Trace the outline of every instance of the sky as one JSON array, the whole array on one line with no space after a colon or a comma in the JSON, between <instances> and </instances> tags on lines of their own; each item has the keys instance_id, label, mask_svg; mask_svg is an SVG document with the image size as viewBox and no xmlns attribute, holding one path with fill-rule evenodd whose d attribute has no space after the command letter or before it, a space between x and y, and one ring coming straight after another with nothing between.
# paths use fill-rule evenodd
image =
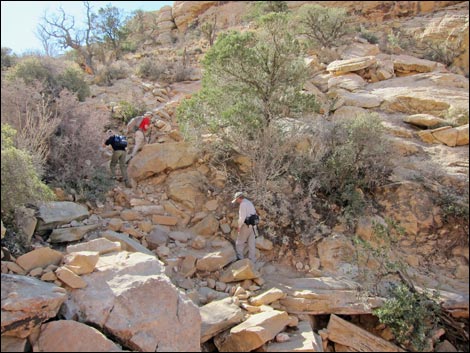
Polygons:
<instances>
[{"instance_id":1,"label":"sky","mask_svg":"<svg viewBox=\"0 0 470 353\"><path fill-rule=\"evenodd\" d=\"M63 8L65 13L75 17L76 22L85 18L85 8L82 1L1 1L1 48L6 47L12 49L13 53L19 55L29 52L35 52L39 51L44 52L41 42L35 35L38 23L40 23L45 11L49 14L58 14L59 7ZM154 11L159 9L164 6L168 5L172 6L175 1L91 1L92 8L93 12L97 12L99 8L104 8L109 4L124 11L128 14L135 10Z\"/></svg>"}]
</instances>

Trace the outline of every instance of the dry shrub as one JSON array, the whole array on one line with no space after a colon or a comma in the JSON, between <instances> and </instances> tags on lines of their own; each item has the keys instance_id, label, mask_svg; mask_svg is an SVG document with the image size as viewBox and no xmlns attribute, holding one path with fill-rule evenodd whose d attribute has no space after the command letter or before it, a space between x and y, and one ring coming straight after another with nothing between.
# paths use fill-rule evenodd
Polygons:
<instances>
[{"instance_id":1,"label":"dry shrub","mask_svg":"<svg viewBox=\"0 0 470 353\"><path fill-rule=\"evenodd\" d=\"M188 80L191 76L193 69L185 63L183 59L180 61L173 59L158 59L146 58L141 61L136 72L137 76L154 81L169 82L178 82Z\"/></svg>"},{"instance_id":2,"label":"dry shrub","mask_svg":"<svg viewBox=\"0 0 470 353\"><path fill-rule=\"evenodd\" d=\"M37 172L41 174L49 153L49 139L56 129L60 121L57 110L56 110L51 97L45 93L44 85L36 81L30 85L25 84L22 80L9 81L2 82L1 97L1 122L10 124L17 132L15 139L15 145L17 148L28 152L32 158L33 164Z\"/></svg>"},{"instance_id":3,"label":"dry shrub","mask_svg":"<svg viewBox=\"0 0 470 353\"><path fill-rule=\"evenodd\" d=\"M377 116L370 114L354 119L349 119L339 122L331 122L320 120L304 124L299 122L284 120L276 128L272 127L249 139L246 134L232 136L237 151L250 157L253 165L248 172L240 173L229 158L231 152L222 149L213 156L222 156L219 162L225 162L228 183L227 188L232 191L236 189L244 190L255 203L267 212L271 219L276 219L275 229L268 229L273 242L285 237L293 237L306 235L313 236L321 231L321 226L312 215L320 214L324 222L329 225L335 224L340 213L335 214L331 212L333 205L341 211L348 221L353 222L356 215L364 209L367 198L376 186L386 182L390 171L389 164L391 153L382 129L380 120ZM224 171L222 167L218 165L218 171Z\"/></svg>"},{"instance_id":4,"label":"dry shrub","mask_svg":"<svg viewBox=\"0 0 470 353\"><path fill-rule=\"evenodd\" d=\"M73 94L65 90L54 100L44 92L42 84L38 83L26 85L21 81L3 82L1 95L2 101L2 123L7 123L17 130L14 144L17 148L28 152L32 159L36 172L50 183L69 190L73 189L84 194L86 189L103 189L97 184L107 181L102 177L95 179L97 175L105 175L106 171L98 171L105 161L99 151L104 139L103 131L109 117L109 112L105 110L100 111L86 103L80 103ZM92 178L96 180L93 185L89 183Z\"/></svg>"},{"instance_id":5,"label":"dry shrub","mask_svg":"<svg viewBox=\"0 0 470 353\"><path fill-rule=\"evenodd\" d=\"M284 238L293 237L305 230L312 230L317 226L309 211L314 201L310 195L304 195L303 190L295 187L300 184L299 171L302 165L302 174L310 172L314 161L319 160L324 152L320 143L322 139L313 124L302 123L293 119L283 119L261 131L241 132L230 131L231 147L221 139L215 143L203 145L206 151L210 150L211 164L219 173L223 173L227 179L226 189L232 193L239 190L243 190L259 209L264 210L275 223L263 223L263 234L279 244ZM242 172L234 161L238 154L247 155L252 162L250 170Z\"/></svg>"},{"instance_id":6,"label":"dry shrub","mask_svg":"<svg viewBox=\"0 0 470 353\"><path fill-rule=\"evenodd\" d=\"M55 134L51 140L51 152L48 159L48 176L52 182L68 189L73 188L77 191L82 190L87 182L92 179L95 174L95 169L100 169L105 161L100 152L100 147L105 140L104 131L104 127L108 120L108 112L104 110L100 111L85 103L78 104L77 100L70 94L63 92L57 102L57 107L58 113L62 119Z\"/></svg>"},{"instance_id":7,"label":"dry shrub","mask_svg":"<svg viewBox=\"0 0 470 353\"><path fill-rule=\"evenodd\" d=\"M129 72L123 64L119 62L109 65L104 65L100 67L94 78L94 83L99 86L112 86L114 81L121 79L127 78L129 76Z\"/></svg>"},{"instance_id":8,"label":"dry shrub","mask_svg":"<svg viewBox=\"0 0 470 353\"><path fill-rule=\"evenodd\" d=\"M138 77L147 79L155 81L159 81L168 74L167 65L160 60L156 60L149 58L145 58L138 65L136 73Z\"/></svg>"},{"instance_id":9,"label":"dry shrub","mask_svg":"<svg viewBox=\"0 0 470 353\"><path fill-rule=\"evenodd\" d=\"M233 141L236 149L242 152L249 151L249 156L252 162L252 167L250 172L244 178L243 184L256 199L263 200L262 195L266 195L270 191L279 191L282 187L282 177L289 175L290 170L295 160L297 152L296 146L302 136L299 132L299 127L286 120L284 126L280 125L272 125L260 131L253 131L253 138L248 139L241 136L235 137Z\"/></svg>"}]
</instances>

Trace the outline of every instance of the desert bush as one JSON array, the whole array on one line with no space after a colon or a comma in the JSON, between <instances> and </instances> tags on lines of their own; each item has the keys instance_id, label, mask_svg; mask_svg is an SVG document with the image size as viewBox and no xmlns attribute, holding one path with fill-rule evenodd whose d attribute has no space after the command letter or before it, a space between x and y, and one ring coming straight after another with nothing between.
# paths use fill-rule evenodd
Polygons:
<instances>
[{"instance_id":1,"label":"desert bush","mask_svg":"<svg viewBox=\"0 0 470 353\"><path fill-rule=\"evenodd\" d=\"M315 222L308 216L311 210L317 210L326 224L336 224L338 216L352 229L358 217L370 203L370 199L375 187L381 185L386 182L391 170L390 161L391 150L384 135L380 120L377 116L368 114L362 117L347 119L339 122L335 121L319 120L311 121L301 135L297 132L297 138L308 137L309 146L291 156L288 162L289 167L286 174L294 183L296 192L292 194L293 198L289 200L292 206L292 211L299 224L298 228L303 232L315 232ZM338 209L339 213L331 212L331 208ZM297 212L303 209L305 213Z\"/></svg>"},{"instance_id":2,"label":"desert bush","mask_svg":"<svg viewBox=\"0 0 470 353\"><path fill-rule=\"evenodd\" d=\"M464 49L462 49L461 40L455 36L451 36L446 39L440 40L423 37L423 33L416 32L410 33L404 31L399 28L388 33L385 45L381 47L381 50L387 53L394 54L398 54L404 52L410 53L412 55L425 59L442 63L447 66L451 66L454 62L456 58L463 54Z\"/></svg>"},{"instance_id":3,"label":"desert bush","mask_svg":"<svg viewBox=\"0 0 470 353\"><path fill-rule=\"evenodd\" d=\"M203 36L207 41L209 44L209 46L212 46L214 42L216 37L217 25L217 18L215 15L209 20L208 20L201 25L201 29L200 30Z\"/></svg>"},{"instance_id":4,"label":"desert bush","mask_svg":"<svg viewBox=\"0 0 470 353\"><path fill-rule=\"evenodd\" d=\"M88 181L92 180L96 170L105 165L106 160L100 152L100 148L106 137L104 133L104 127L107 122L109 116L107 111L100 111L95 109L87 103L78 104L77 99L73 96L64 92L57 102L57 107L61 120L56 132L51 138L51 147L49 156L47 162L47 174L49 182L66 190L74 189L75 191L86 190L88 185L93 185ZM94 190L98 195L98 189Z\"/></svg>"},{"instance_id":5,"label":"desert bush","mask_svg":"<svg viewBox=\"0 0 470 353\"><path fill-rule=\"evenodd\" d=\"M389 54L401 54L399 53L410 51L412 47L416 45L416 44L413 38L404 32L400 30L396 30L388 33L386 37L386 41L381 48L382 51Z\"/></svg>"},{"instance_id":6,"label":"desert bush","mask_svg":"<svg viewBox=\"0 0 470 353\"><path fill-rule=\"evenodd\" d=\"M469 109L460 107L461 108L450 107L445 116L445 119L449 122L455 127L464 125L469 124Z\"/></svg>"},{"instance_id":7,"label":"desert bush","mask_svg":"<svg viewBox=\"0 0 470 353\"><path fill-rule=\"evenodd\" d=\"M179 112L178 119L182 125L203 125L211 129L216 127L231 140L230 135L232 131L246 131L245 139L252 137L256 130L266 128L275 121L286 117L299 118L318 109L318 105L313 95L302 93L303 82L308 76L308 69L303 61L301 45L288 32L289 23L288 16L272 13L260 19L260 30L256 32L230 32L221 34L213 47L206 54L204 60L203 88L199 94L193 96L192 100L202 100L184 106ZM198 118L187 108L189 105L196 106L201 114Z\"/></svg>"},{"instance_id":8,"label":"desert bush","mask_svg":"<svg viewBox=\"0 0 470 353\"><path fill-rule=\"evenodd\" d=\"M89 88L81 71L77 68L75 64L48 57L43 57L34 56L30 57L26 57L19 61L12 69L8 71L7 78L10 82L20 79L24 81L27 85L36 85L39 81L43 86L44 92L56 98L63 89L67 89L74 93L82 102L90 93Z\"/></svg>"},{"instance_id":9,"label":"desert bush","mask_svg":"<svg viewBox=\"0 0 470 353\"><path fill-rule=\"evenodd\" d=\"M175 82L179 82L189 80L193 71L194 70L190 67L180 62L178 62L174 64L173 69L173 77L172 81Z\"/></svg>"},{"instance_id":10,"label":"desert bush","mask_svg":"<svg viewBox=\"0 0 470 353\"><path fill-rule=\"evenodd\" d=\"M50 70L46 62L37 57L27 57L20 61L8 72L7 77L8 80L22 79L26 84L33 84L37 81L43 83L44 87L50 91L54 95L57 91L59 86L55 77L55 73Z\"/></svg>"},{"instance_id":11,"label":"desert bush","mask_svg":"<svg viewBox=\"0 0 470 353\"><path fill-rule=\"evenodd\" d=\"M404 346L413 351L423 351L426 347L426 338L431 336L433 331L440 323L439 316L440 308L436 301L438 294L432 296L427 293L420 293L411 290L405 284L399 284L392 287L390 291L390 296L380 308L373 310L373 313L379 318L380 322L388 326L394 334L397 341Z\"/></svg>"},{"instance_id":12,"label":"desert bush","mask_svg":"<svg viewBox=\"0 0 470 353\"><path fill-rule=\"evenodd\" d=\"M122 43L121 44L121 49L123 53L134 53L136 52L138 48L138 44L136 42L132 41L127 41L127 40Z\"/></svg>"},{"instance_id":13,"label":"desert bush","mask_svg":"<svg viewBox=\"0 0 470 353\"><path fill-rule=\"evenodd\" d=\"M422 57L426 59L442 63L447 66L451 66L456 58L465 52L465 49L461 45L461 43L457 40L451 40L447 39L440 42L429 39L418 39L418 48L423 52Z\"/></svg>"},{"instance_id":14,"label":"desert bush","mask_svg":"<svg viewBox=\"0 0 470 353\"><path fill-rule=\"evenodd\" d=\"M36 201L41 201L52 200L54 197L52 192L40 179L34 168L31 157L27 152L17 148L14 145L14 137L16 132L11 126L2 123L1 128L1 207L2 220L6 222L10 222L16 207L29 203L33 203Z\"/></svg>"},{"instance_id":15,"label":"desert bush","mask_svg":"<svg viewBox=\"0 0 470 353\"><path fill-rule=\"evenodd\" d=\"M45 93L44 84L37 81L28 85L22 80L16 80L14 81L2 81L1 98L2 109L1 112L1 118L2 122L7 123L17 131L14 140L15 147L28 152L31 157L37 173L41 175L49 153L49 139L56 129L60 121L60 119L54 102L55 98Z\"/></svg>"},{"instance_id":16,"label":"desert bush","mask_svg":"<svg viewBox=\"0 0 470 353\"><path fill-rule=\"evenodd\" d=\"M99 201L103 202L105 200L107 192L114 187L114 180L110 178L110 173L108 167L100 166L93 170L89 176L77 182L76 185L77 189L76 189L78 198L86 201L90 201L94 202Z\"/></svg>"},{"instance_id":17,"label":"desert bush","mask_svg":"<svg viewBox=\"0 0 470 353\"><path fill-rule=\"evenodd\" d=\"M345 35L351 31L349 20L346 9L334 7L330 8L315 4L313 5L308 4L303 6L299 10L299 34L306 36L312 43L316 47L323 47L330 48L334 46L338 46L343 43Z\"/></svg>"},{"instance_id":18,"label":"desert bush","mask_svg":"<svg viewBox=\"0 0 470 353\"><path fill-rule=\"evenodd\" d=\"M16 61L16 56L11 54L12 53L12 49L11 48L3 47L1 49L1 69L3 70L8 68L14 65Z\"/></svg>"},{"instance_id":19,"label":"desert bush","mask_svg":"<svg viewBox=\"0 0 470 353\"><path fill-rule=\"evenodd\" d=\"M64 88L68 89L72 93L76 94L79 101L83 101L90 96L90 90L89 86L84 79L83 72L75 68L69 67L65 69L65 71L58 75L57 80L59 85Z\"/></svg>"},{"instance_id":20,"label":"desert bush","mask_svg":"<svg viewBox=\"0 0 470 353\"><path fill-rule=\"evenodd\" d=\"M129 122L131 119L144 113L146 109L144 106L139 106L135 104L125 101L120 101L118 104L118 108L114 110L112 114L112 118L117 119L125 123Z\"/></svg>"},{"instance_id":21,"label":"desert bush","mask_svg":"<svg viewBox=\"0 0 470 353\"><path fill-rule=\"evenodd\" d=\"M391 172L390 157L391 151L379 117L374 114L366 114L356 118L346 119L331 125L329 132L329 139L325 140L327 151L316 166L315 178L309 182L311 191L320 191L332 201L343 207L349 205L348 200L352 191L357 189L365 193L372 192L375 187L384 183Z\"/></svg>"},{"instance_id":22,"label":"desert bush","mask_svg":"<svg viewBox=\"0 0 470 353\"><path fill-rule=\"evenodd\" d=\"M451 187L446 187L442 186L436 198L436 204L440 206L444 222L451 224L456 224L457 220L463 221L463 223L468 225L470 219L469 214L469 192L468 187L463 193L457 191Z\"/></svg>"},{"instance_id":23,"label":"desert bush","mask_svg":"<svg viewBox=\"0 0 470 353\"><path fill-rule=\"evenodd\" d=\"M157 81L161 79L165 74L167 70L167 66L163 63L161 61L150 58L144 58L139 64L137 68L137 73L136 71L137 76L141 78L145 78L153 81Z\"/></svg>"},{"instance_id":24,"label":"desert bush","mask_svg":"<svg viewBox=\"0 0 470 353\"><path fill-rule=\"evenodd\" d=\"M370 44L377 44L379 43L379 39L376 34L366 29L361 26L359 36L367 40Z\"/></svg>"},{"instance_id":25,"label":"desert bush","mask_svg":"<svg viewBox=\"0 0 470 353\"><path fill-rule=\"evenodd\" d=\"M125 69L116 64L112 65L106 65L101 68L96 74L94 78L94 83L99 86L111 86L115 80L122 79L127 77L127 73Z\"/></svg>"},{"instance_id":26,"label":"desert bush","mask_svg":"<svg viewBox=\"0 0 470 353\"><path fill-rule=\"evenodd\" d=\"M273 12L278 13L285 13L289 11L286 1L255 1L250 3L248 8L247 13L244 17L244 21L251 21L259 18L265 15Z\"/></svg>"},{"instance_id":27,"label":"desert bush","mask_svg":"<svg viewBox=\"0 0 470 353\"><path fill-rule=\"evenodd\" d=\"M68 189L81 190L80 184L92 178L95 169L101 166L105 162L99 151L104 138L103 131L109 117L109 112L97 110L85 102L79 104L78 99L69 90L64 90L56 97L52 97L44 92L43 86L39 83L28 85L21 81L2 82L1 96L2 100L2 122L8 122L18 130L14 140L15 146L31 152L36 170L50 183Z\"/></svg>"},{"instance_id":28,"label":"desert bush","mask_svg":"<svg viewBox=\"0 0 470 353\"><path fill-rule=\"evenodd\" d=\"M251 161L251 170L243 179L244 188L258 201L263 202L263 195L267 194L271 191L279 191L282 178L287 175L295 158L296 150L296 145L298 141L296 132L292 130L288 130L278 125L273 125L264 129L253 132L253 139L247 139L242 136L236 135L232 136L234 149L241 152L249 151L249 157Z\"/></svg>"}]
</instances>

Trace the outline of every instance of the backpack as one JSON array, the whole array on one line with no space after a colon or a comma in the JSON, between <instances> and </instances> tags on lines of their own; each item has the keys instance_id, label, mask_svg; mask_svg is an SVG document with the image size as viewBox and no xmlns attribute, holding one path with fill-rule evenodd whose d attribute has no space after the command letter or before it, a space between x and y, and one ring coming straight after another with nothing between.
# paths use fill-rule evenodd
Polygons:
<instances>
[{"instance_id":1,"label":"backpack","mask_svg":"<svg viewBox=\"0 0 470 353\"><path fill-rule=\"evenodd\" d=\"M121 135L115 135L114 138L114 143L115 147L126 148L128 143L126 137Z\"/></svg>"},{"instance_id":2,"label":"backpack","mask_svg":"<svg viewBox=\"0 0 470 353\"><path fill-rule=\"evenodd\" d=\"M259 224L259 216L256 214L252 214L254 215L251 215L245 219L245 223L248 225L250 225L255 226Z\"/></svg>"},{"instance_id":3,"label":"backpack","mask_svg":"<svg viewBox=\"0 0 470 353\"><path fill-rule=\"evenodd\" d=\"M127 125L127 132L129 133L133 133L137 131L144 117L145 116L138 116L133 118L132 118Z\"/></svg>"}]
</instances>

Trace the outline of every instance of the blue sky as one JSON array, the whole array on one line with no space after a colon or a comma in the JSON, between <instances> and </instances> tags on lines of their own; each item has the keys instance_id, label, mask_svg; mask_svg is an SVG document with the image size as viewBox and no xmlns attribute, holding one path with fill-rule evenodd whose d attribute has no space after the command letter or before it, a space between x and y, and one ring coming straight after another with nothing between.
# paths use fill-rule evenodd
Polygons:
<instances>
[{"instance_id":1,"label":"blue sky","mask_svg":"<svg viewBox=\"0 0 470 353\"><path fill-rule=\"evenodd\" d=\"M7 47L13 50L13 52L19 55L29 51L44 51L40 41L35 34L38 25L46 10L48 14L58 13L57 10L60 6L64 9L65 13L73 16L78 20L84 20L85 9L82 1L1 1L1 47ZM125 11L130 14L132 11L140 9L144 11L155 11L166 5L172 6L175 1L91 1L93 11L97 12L99 8L105 7L109 4Z\"/></svg>"}]
</instances>

